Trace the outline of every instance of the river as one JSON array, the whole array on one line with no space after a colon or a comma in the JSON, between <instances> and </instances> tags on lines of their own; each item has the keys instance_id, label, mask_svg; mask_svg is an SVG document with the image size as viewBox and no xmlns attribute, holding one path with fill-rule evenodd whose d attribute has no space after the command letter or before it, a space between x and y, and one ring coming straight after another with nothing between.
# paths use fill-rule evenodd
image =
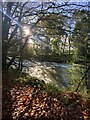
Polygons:
<instances>
[{"instance_id":1,"label":"river","mask_svg":"<svg viewBox=\"0 0 90 120\"><path fill-rule=\"evenodd\" d=\"M77 82L78 83L84 74L85 70L85 67L81 65L77 64L61 64L53 62L32 62L25 60L23 63L24 66L28 66L26 67L28 68L24 67L26 68L23 68L23 72L30 74L32 76L36 77L41 80L44 80L46 84L47 83L52 83L56 85L56 86L63 87L67 87L72 84L72 85L75 84L76 80ZM89 77L90 79L90 75L89 73Z\"/></svg>"}]
</instances>

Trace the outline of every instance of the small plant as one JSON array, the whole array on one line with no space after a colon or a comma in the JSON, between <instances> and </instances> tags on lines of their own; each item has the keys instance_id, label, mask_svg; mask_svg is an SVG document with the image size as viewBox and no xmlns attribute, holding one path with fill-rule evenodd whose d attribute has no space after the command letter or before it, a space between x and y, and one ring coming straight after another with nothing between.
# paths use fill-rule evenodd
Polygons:
<instances>
[{"instance_id":1,"label":"small plant","mask_svg":"<svg viewBox=\"0 0 90 120\"><path fill-rule=\"evenodd\" d=\"M54 84L52 83L48 83L46 86L46 92L48 93L50 93L53 94L51 93L55 94L53 93L57 94L62 93L64 90L64 88L60 88Z\"/></svg>"}]
</instances>

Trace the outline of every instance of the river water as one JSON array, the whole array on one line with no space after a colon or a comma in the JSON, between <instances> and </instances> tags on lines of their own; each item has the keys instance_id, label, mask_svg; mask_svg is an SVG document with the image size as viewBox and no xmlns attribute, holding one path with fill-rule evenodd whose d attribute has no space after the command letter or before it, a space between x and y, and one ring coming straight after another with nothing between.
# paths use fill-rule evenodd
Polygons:
<instances>
[{"instance_id":1,"label":"river water","mask_svg":"<svg viewBox=\"0 0 90 120\"><path fill-rule=\"evenodd\" d=\"M32 76L36 77L41 80L44 80L46 84L47 83L52 83L60 87L68 87L70 85L76 84L76 82L78 83L84 74L85 72L85 67L81 65L75 64L61 64L53 62L31 62L26 60L26 61L23 62L23 65L26 66L27 66L27 68L25 67L23 70L23 72L30 74ZM90 79L90 71L88 75L89 77Z\"/></svg>"}]
</instances>

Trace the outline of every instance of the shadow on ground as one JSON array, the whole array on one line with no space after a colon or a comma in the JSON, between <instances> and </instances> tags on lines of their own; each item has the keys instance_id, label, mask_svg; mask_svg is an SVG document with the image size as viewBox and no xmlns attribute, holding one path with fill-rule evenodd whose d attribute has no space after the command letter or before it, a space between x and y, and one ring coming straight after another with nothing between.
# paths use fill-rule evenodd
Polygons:
<instances>
[{"instance_id":1,"label":"shadow on ground","mask_svg":"<svg viewBox=\"0 0 90 120\"><path fill-rule=\"evenodd\" d=\"M10 75L6 72L2 73L2 120L13 120L12 113L13 109L12 111L12 106L13 102L12 101L12 97L10 91L12 87L11 79Z\"/></svg>"}]
</instances>

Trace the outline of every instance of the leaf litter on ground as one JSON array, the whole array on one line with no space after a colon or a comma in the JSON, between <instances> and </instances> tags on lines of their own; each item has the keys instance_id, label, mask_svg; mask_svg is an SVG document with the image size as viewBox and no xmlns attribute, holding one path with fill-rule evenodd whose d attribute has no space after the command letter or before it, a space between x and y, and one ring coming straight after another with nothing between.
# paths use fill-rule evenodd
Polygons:
<instances>
[{"instance_id":1,"label":"leaf litter on ground","mask_svg":"<svg viewBox=\"0 0 90 120\"><path fill-rule=\"evenodd\" d=\"M11 86L9 89L7 86L3 86L3 92L2 97L3 101L2 106L2 116L3 116L2 120L43 120L41 119L48 120L46 119L51 120L90 120L90 98L85 98L83 97L79 94L75 92L64 92L56 93L51 90L47 92L47 88L45 84L41 85L38 86L38 79L35 84L35 82L30 82L30 84L28 85L20 85L22 84L16 85L11 85Z\"/></svg>"}]
</instances>

